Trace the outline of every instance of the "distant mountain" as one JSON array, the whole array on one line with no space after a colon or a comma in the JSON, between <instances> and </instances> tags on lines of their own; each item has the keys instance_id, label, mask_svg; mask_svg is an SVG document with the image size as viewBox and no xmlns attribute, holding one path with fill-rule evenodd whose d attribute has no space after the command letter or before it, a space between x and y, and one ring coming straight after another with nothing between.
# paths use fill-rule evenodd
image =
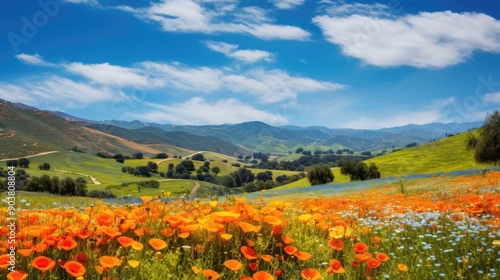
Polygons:
<instances>
[{"instance_id":1,"label":"distant mountain","mask_svg":"<svg viewBox=\"0 0 500 280\"><path fill-rule=\"evenodd\" d=\"M247 153L251 151L257 151L275 153L287 153L301 147L312 150L317 149L329 149L348 148L355 151L388 149L394 147L401 147L414 142L421 144L448 136L482 126L481 122L454 124L433 123L422 125L409 125L375 130L361 129L338 128L334 129L321 126L300 127L291 125L276 127L258 121L246 122L238 124L208 125L180 125L149 123L136 120L132 121L119 121L115 120L99 121L86 120L60 112L50 112L76 124L82 125L132 141L144 144L162 144L166 143L188 149L217 151L228 154ZM33 107L17 103L17 108L33 109Z\"/></svg>"}]
</instances>

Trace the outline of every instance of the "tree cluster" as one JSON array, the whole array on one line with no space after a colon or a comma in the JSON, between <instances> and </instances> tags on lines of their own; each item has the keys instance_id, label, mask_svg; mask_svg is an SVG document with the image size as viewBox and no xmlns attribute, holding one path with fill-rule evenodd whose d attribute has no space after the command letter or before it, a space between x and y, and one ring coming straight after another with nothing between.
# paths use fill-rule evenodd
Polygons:
<instances>
[{"instance_id":1,"label":"tree cluster","mask_svg":"<svg viewBox=\"0 0 500 280\"><path fill-rule=\"evenodd\" d=\"M357 160L352 160L344 159L339 162L339 166L340 168L341 174L349 176L351 181L361 181L380 178L381 174L379 171L377 166L373 163L368 166L367 164L361 161Z\"/></svg>"},{"instance_id":2,"label":"tree cluster","mask_svg":"<svg viewBox=\"0 0 500 280\"><path fill-rule=\"evenodd\" d=\"M76 180L70 177L67 177L63 179L59 179L59 177L55 176L51 177L45 174L40 177L33 176L29 179L27 184L24 190L32 192L47 192L53 194L63 195L78 196L87 196L86 180L82 178L77 178Z\"/></svg>"},{"instance_id":3,"label":"tree cluster","mask_svg":"<svg viewBox=\"0 0 500 280\"><path fill-rule=\"evenodd\" d=\"M500 164L500 110L496 110L492 113L487 115L485 122L479 129L479 134L477 137L470 133L467 142L467 148L474 150L474 158L477 163L493 164L497 165Z\"/></svg>"}]
</instances>

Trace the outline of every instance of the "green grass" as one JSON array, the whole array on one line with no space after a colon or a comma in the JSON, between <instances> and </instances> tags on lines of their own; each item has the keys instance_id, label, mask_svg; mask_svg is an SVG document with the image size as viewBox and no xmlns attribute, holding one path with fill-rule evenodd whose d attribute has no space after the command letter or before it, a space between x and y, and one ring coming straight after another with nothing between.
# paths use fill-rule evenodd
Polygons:
<instances>
[{"instance_id":1,"label":"green grass","mask_svg":"<svg viewBox=\"0 0 500 280\"><path fill-rule=\"evenodd\" d=\"M466 151L465 142L468 136L465 133L422 145L383 155L364 161L368 164L375 163L378 167L382 177L399 176L403 175L432 173L485 168L492 165L477 164L473 158L473 151Z\"/></svg>"},{"instance_id":2,"label":"green grass","mask_svg":"<svg viewBox=\"0 0 500 280\"><path fill-rule=\"evenodd\" d=\"M299 180L285 185L283 185L272 189L280 190L278 189L286 189L299 188L311 186L311 185L307 178L303 178ZM335 178L334 179L333 184L338 183L343 183L348 182L350 181L349 177L341 174L339 168L332 168L333 172Z\"/></svg>"}]
</instances>

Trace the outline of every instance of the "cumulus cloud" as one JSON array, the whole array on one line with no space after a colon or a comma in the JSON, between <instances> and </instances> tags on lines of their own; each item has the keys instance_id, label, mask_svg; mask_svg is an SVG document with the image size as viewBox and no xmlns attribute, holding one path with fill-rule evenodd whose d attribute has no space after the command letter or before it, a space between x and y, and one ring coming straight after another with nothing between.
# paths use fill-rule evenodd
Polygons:
<instances>
[{"instance_id":1,"label":"cumulus cloud","mask_svg":"<svg viewBox=\"0 0 500 280\"><path fill-rule=\"evenodd\" d=\"M171 32L226 33L238 33L249 34L261 39L306 40L310 37L310 33L299 27L287 25L276 24L269 18L264 10L256 6L239 7L236 1L229 0L223 1L189 0L161 0L163 1L151 3L150 7L140 8L133 8L129 6L119 6L117 8L130 13L143 20L159 23L164 31Z\"/></svg>"},{"instance_id":2,"label":"cumulus cloud","mask_svg":"<svg viewBox=\"0 0 500 280\"><path fill-rule=\"evenodd\" d=\"M485 95L484 94L483 100L484 102L489 103L500 103L500 91L497 92L489 93Z\"/></svg>"},{"instance_id":3,"label":"cumulus cloud","mask_svg":"<svg viewBox=\"0 0 500 280\"><path fill-rule=\"evenodd\" d=\"M232 58L245 63L255 63L259 61L272 61L272 53L266 51L258 50L243 49L243 50L238 49L239 45L224 43L226 42L220 42L208 41L204 44L211 50L221 53L230 58Z\"/></svg>"},{"instance_id":4,"label":"cumulus cloud","mask_svg":"<svg viewBox=\"0 0 500 280\"><path fill-rule=\"evenodd\" d=\"M227 99L222 99L212 102L199 97L194 97L182 103L178 103L167 106L151 103L144 104L153 108L143 113L129 113L130 117L146 121L182 124L192 124L196 125L209 124L222 124L230 122L233 123L239 123L247 121L262 121L270 124L279 125L286 124L287 120L284 116L260 110L248 104L243 103L233 98Z\"/></svg>"},{"instance_id":5,"label":"cumulus cloud","mask_svg":"<svg viewBox=\"0 0 500 280\"><path fill-rule=\"evenodd\" d=\"M31 104L38 101L46 101L66 107L77 108L81 108L99 102L119 100L126 98L125 94L118 90L113 89L109 87L94 86L84 82L78 82L61 76L54 75L41 78L33 78L21 80L16 83L0 83L0 98L11 101L20 102Z\"/></svg>"},{"instance_id":6,"label":"cumulus cloud","mask_svg":"<svg viewBox=\"0 0 500 280\"><path fill-rule=\"evenodd\" d=\"M56 65L45 61L41 55L37 54L32 55L23 53L22 53L15 56L17 59L27 64L33 65L44 66L54 66Z\"/></svg>"},{"instance_id":7,"label":"cumulus cloud","mask_svg":"<svg viewBox=\"0 0 500 280\"><path fill-rule=\"evenodd\" d=\"M478 51L500 53L500 21L490 16L480 13L457 13L449 11L435 12L424 12L414 15L407 15L388 17L383 8L378 6L369 13L357 14L349 14L349 8L335 7L333 14L344 14L343 16L323 15L314 17L313 22L320 27L326 40L341 47L342 52L348 56L356 58L367 64L383 67L394 67L403 65L421 68L443 68L458 64L470 58L473 53Z\"/></svg>"},{"instance_id":8,"label":"cumulus cloud","mask_svg":"<svg viewBox=\"0 0 500 280\"><path fill-rule=\"evenodd\" d=\"M305 0L270 0L270 1L276 8L281 9L287 10L292 9L303 4L304 4Z\"/></svg>"},{"instance_id":9,"label":"cumulus cloud","mask_svg":"<svg viewBox=\"0 0 500 280\"><path fill-rule=\"evenodd\" d=\"M108 63L96 64L85 64L78 62L66 64L62 65L68 72L82 76L92 81L102 85L124 87L128 86L135 87L147 87L155 85L159 85L157 81L152 81L139 69L129 68L120 66L112 65Z\"/></svg>"}]
</instances>

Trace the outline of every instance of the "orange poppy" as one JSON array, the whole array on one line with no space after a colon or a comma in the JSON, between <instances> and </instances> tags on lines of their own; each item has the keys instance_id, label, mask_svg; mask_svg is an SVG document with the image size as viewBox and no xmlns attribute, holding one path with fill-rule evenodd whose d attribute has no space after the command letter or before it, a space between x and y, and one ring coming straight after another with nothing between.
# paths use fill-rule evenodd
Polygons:
<instances>
[{"instance_id":1,"label":"orange poppy","mask_svg":"<svg viewBox=\"0 0 500 280\"><path fill-rule=\"evenodd\" d=\"M285 235L281 235L281 239L283 240L283 243L287 245L292 243L296 241L292 238Z\"/></svg>"},{"instance_id":2,"label":"orange poppy","mask_svg":"<svg viewBox=\"0 0 500 280\"><path fill-rule=\"evenodd\" d=\"M33 249L18 249L17 252L18 253L24 257L26 258L27 257L33 252Z\"/></svg>"},{"instance_id":3,"label":"orange poppy","mask_svg":"<svg viewBox=\"0 0 500 280\"><path fill-rule=\"evenodd\" d=\"M271 225L276 226L278 226L282 224L282 220L279 218L275 216L271 215L268 215L264 217L264 221Z\"/></svg>"},{"instance_id":4,"label":"orange poppy","mask_svg":"<svg viewBox=\"0 0 500 280\"><path fill-rule=\"evenodd\" d=\"M289 245L284 248L285 252L289 255L291 255L298 251L298 250L295 246Z\"/></svg>"},{"instance_id":5,"label":"orange poppy","mask_svg":"<svg viewBox=\"0 0 500 280\"><path fill-rule=\"evenodd\" d=\"M405 272L408 271L408 267L404 264L398 264L397 266L399 271L401 272Z\"/></svg>"},{"instance_id":6,"label":"orange poppy","mask_svg":"<svg viewBox=\"0 0 500 280\"><path fill-rule=\"evenodd\" d=\"M145 204L150 202L153 198L152 196L141 196L140 198Z\"/></svg>"},{"instance_id":7,"label":"orange poppy","mask_svg":"<svg viewBox=\"0 0 500 280\"><path fill-rule=\"evenodd\" d=\"M340 239L333 239L333 238L328 241L328 246L333 249L337 251L342 251L344 247L344 244L342 240Z\"/></svg>"},{"instance_id":8,"label":"orange poppy","mask_svg":"<svg viewBox=\"0 0 500 280\"><path fill-rule=\"evenodd\" d=\"M369 267L373 269L378 268L376 267L380 266L381 262L379 260L372 258L371 258L366 261L366 262Z\"/></svg>"},{"instance_id":9,"label":"orange poppy","mask_svg":"<svg viewBox=\"0 0 500 280\"><path fill-rule=\"evenodd\" d=\"M202 271L202 275L206 278L210 279L211 280L215 280L220 278L220 274L219 274L216 272L210 269L207 269Z\"/></svg>"},{"instance_id":10,"label":"orange poppy","mask_svg":"<svg viewBox=\"0 0 500 280\"><path fill-rule=\"evenodd\" d=\"M77 247L78 243L76 241L71 238L66 238L68 239L61 239L58 243L57 247L66 251L69 251L76 247Z\"/></svg>"},{"instance_id":11,"label":"orange poppy","mask_svg":"<svg viewBox=\"0 0 500 280\"><path fill-rule=\"evenodd\" d=\"M273 258L273 256L266 254L262 254L261 257L261 259L267 262L270 262Z\"/></svg>"},{"instance_id":12,"label":"orange poppy","mask_svg":"<svg viewBox=\"0 0 500 280\"><path fill-rule=\"evenodd\" d=\"M220 237L222 242L224 243L228 241L232 238L232 235L231 234L223 233L225 234L221 234Z\"/></svg>"},{"instance_id":13,"label":"orange poppy","mask_svg":"<svg viewBox=\"0 0 500 280\"><path fill-rule=\"evenodd\" d=\"M10 261L10 256L8 255L1 255L0 258L0 268L5 269L7 269L7 267L11 266Z\"/></svg>"},{"instance_id":14,"label":"orange poppy","mask_svg":"<svg viewBox=\"0 0 500 280\"><path fill-rule=\"evenodd\" d=\"M249 260L257 259L257 254L255 250L250 247L246 246L242 246L240 250L246 259Z\"/></svg>"},{"instance_id":15,"label":"orange poppy","mask_svg":"<svg viewBox=\"0 0 500 280\"><path fill-rule=\"evenodd\" d=\"M319 271L313 268L306 268L302 270L301 274L304 279L309 280L317 280L321 279L321 276Z\"/></svg>"},{"instance_id":16,"label":"orange poppy","mask_svg":"<svg viewBox=\"0 0 500 280\"><path fill-rule=\"evenodd\" d=\"M169 237L173 236L174 232L171 228L165 228L161 230L160 229L160 233L164 236L168 238Z\"/></svg>"},{"instance_id":17,"label":"orange poppy","mask_svg":"<svg viewBox=\"0 0 500 280\"><path fill-rule=\"evenodd\" d=\"M383 253L377 253L376 255L376 259L377 259L382 262L388 261L389 260L389 256L387 254Z\"/></svg>"},{"instance_id":18,"label":"orange poppy","mask_svg":"<svg viewBox=\"0 0 500 280\"><path fill-rule=\"evenodd\" d=\"M227 260L224 262L224 266L225 266L233 271L235 271L239 270L243 268L243 264L236 260L232 259L231 260Z\"/></svg>"},{"instance_id":19,"label":"orange poppy","mask_svg":"<svg viewBox=\"0 0 500 280\"><path fill-rule=\"evenodd\" d=\"M117 240L121 245L122 247L126 248L130 246L131 246L134 241L135 240L131 238L126 236L121 236L117 238Z\"/></svg>"},{"instance_id":20,"label":"orange poppy","mask_svg":"<svg viewBox=\"0 0 500 280\"><path fill-rule=\"evenodd\" d=\"M101 234L103 233L107 235L112 239L113 239L118 236L122 234L121 233L118 229L107 226L99 226L97 230L97 234Z\"/></svg>"},{"instance_id":21,"label":"orange poppy","mask_svg":"<svg viewBox=\"0 0 500 280\"><path fill-rule=\"evenodd\" d=\"M368 250L368 246L365 243L359 242L355 244L354 245L354 252L357 253L362 253Z\"/></svg>"},{"instance_id":22,"label":"orange poppy","mask_svg":"<svg viewBox=\"0 0 500 280\"><path fill-rule=\"evenodd\" d=\"M341 262L336 259L332 259L331 261L330 259L330 267L328 271L327 269L327 273L329 272L338 273L336 274L345 273L344 267L343 269Z\"/></svg>"},{"instance_id":23,"label":"orange poppy","mask_svg":"<svg viewBox=\"0 0 500 280\"><path fill-rule=\"evenodd\" d=\"M110 256L103 256L99 258L99 262L104 269L108 269L112 268L116 266L120 266L121 265L121 261L118 258Z\"/></svg>"},{"instance_id":24,"label":"orange poppy","mask_svg":"<svg viewBox=\"0 0 500 280\"><path fill-rule=\"evenodd\" d=\"M274 276L265 271L258 271L252 275L252 278L255 280L273 280L275 279Z\"/></svg>"},{"instance_id":25,"label":"orange poppy","mask_svg":"<svg viewBox=\"0 0 500 280\"><path fill-rule=\"evenodd\" d=\"M27 272L16 270L14 271L13 271L8 274L7 275L7 280L22 280L27 278L28 276Z\"/></svg>"},{"instance_id":26,"label":"orange poppy","mask_svg":"<svg viewBox=\"0 0 500 280\"><path fill-rule=\"evenodd\" d=\"M144 246L141 242L135 241L133 241L131 245L131 247L135 250L141 250L145 247Z\"/></svg>"},{"instance_id":27,"label":"orange poppy","mask_svg":"<svg viewBox=\"0 0 500 280\"><path fill-rule=\"evenodd\" d=\"M256 227L253 225L245 222L239 222L238 224L240 228L241 228L244 233L254 232L258 232L256 230Z\"/></svg>"},{"instance_id":28,"label":"orange poppy","mask_svg":"<svg viewBox=\"0 0 500 280\"><path fill-rule=\"evenodd\" d=\"M160 239L156 238L153 238L148 241L148 242L156 251L161 250L167 247L167 243L164 241Z\"/></svg>"},{"instance_id":29,"label":"orange poppy","mask_svg":"<svg viewBox=\"0 0 500 280\"><path fill-rule=\"evenodd\" d=\"M355 257L358 261L362 262L367 260L371 258L373 256L370 253L366 252L365 252L361 254L356 254Z\"/></svg>"},{"instance_id":30,"label":"orange poppy","mask_svg":"<svg viewBox=\"0 0 500 280\"><path fill-rule=\"evenodd\" d=\"M41 256L34 258L31 264L32 264L32 266L40 270L41 271L46 271L51 269L55 267L56 262L53 260L44 256Z\"/></svg>"},{"instance_id":31,"label":"orange poppy","mask_svg":"<svg viewBox=\"0 0 500 280\"><path fill-rule=\"evenodd\" d=\"M293 254L298 260L305 261L311 258L313 256L309 253L300 251L297 251Z\"/></svg>"},{"instance_id":32,"label":"orange poppy","mask_svg":"<svg viewBox=\"0 0 500 280\"><path fill-rule=\"evenodd\" d=\"M64 266L65 270L71 275L76 278L82 276L86 273L86 270L84 266L80 263L76 261L69 261L64 264Z\"/></svg>"}]
</instances>

